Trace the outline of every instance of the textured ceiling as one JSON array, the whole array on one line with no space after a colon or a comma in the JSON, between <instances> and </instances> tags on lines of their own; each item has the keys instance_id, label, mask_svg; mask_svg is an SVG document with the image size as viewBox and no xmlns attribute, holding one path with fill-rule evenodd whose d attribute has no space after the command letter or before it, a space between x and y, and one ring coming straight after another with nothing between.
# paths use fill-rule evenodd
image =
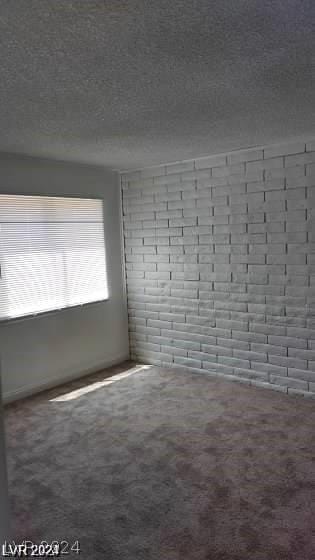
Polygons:
<instances>
[{"instance_id":1,"label":"textured ceiling","mask_svg":"<svg viewBox=\"0 0 315 560\"><path fill-rule=\"evenodd\" d=\"M314 73L315 34L311 32L315 22L315 4L313 0L116 0L1 0L0 9L0 150L54 158L100 164L119 169L133 168L277 141L285 138L315 133L314 102Z\"/></svg>"}]
</instances>

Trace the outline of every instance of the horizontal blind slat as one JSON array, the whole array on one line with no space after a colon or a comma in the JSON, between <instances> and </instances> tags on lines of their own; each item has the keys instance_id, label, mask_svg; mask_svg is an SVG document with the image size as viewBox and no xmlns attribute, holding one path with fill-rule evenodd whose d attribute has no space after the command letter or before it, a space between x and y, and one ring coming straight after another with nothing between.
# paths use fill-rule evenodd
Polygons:
<instances>
[{"instance_id":1,"label":"horizontal blind slat","mask_svg":"<svg viewBox=\"0 0 315 560\"><path fill-rule=\"evenodd\" d=\"M0 222L63 222L76 221L83 222L94 221L99 222L103 222L102 201L98 199L90 199L59 197L33 196L22 195L1 195L0 208Z\"/></svg>"},{"instance_id":2,"label":"horizontal blind slat","mask_svg":"<svg viewBox=\"0 0 315 560\"><path fill-rule=\"evenodd\" d=\"M103 206L101 199L89 199L0 195L0 260L1 268L0 291L0 319L16 317L107 299L108 295L104 239Z\"/></svg>"}]
</instances>

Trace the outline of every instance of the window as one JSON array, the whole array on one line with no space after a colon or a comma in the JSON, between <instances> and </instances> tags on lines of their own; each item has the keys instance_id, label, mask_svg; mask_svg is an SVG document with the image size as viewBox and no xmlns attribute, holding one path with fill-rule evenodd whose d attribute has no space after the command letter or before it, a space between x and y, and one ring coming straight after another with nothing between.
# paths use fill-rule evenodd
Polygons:
<instances>
[{"instance_id":1,"label":"window","mask_svg":"<svg viewBox=\"0 0 315 560\"><path fill-rule=\"evenodd\" d=\"M107 299L108 295L104 238L103 209L102 199L94 199L12 195L0 195L0 320L35 314Z\"/></svg>"}]
</instances>

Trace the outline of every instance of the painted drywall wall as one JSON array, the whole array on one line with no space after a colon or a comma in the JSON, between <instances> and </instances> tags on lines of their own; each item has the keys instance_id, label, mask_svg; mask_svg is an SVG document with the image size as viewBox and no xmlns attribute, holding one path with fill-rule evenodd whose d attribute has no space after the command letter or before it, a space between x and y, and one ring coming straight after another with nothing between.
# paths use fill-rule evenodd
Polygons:
<instances>
[{"instance_id":1,"label":"painted drywall wall","mask_svg":"<svg viewBox=\"0 0 315 560\"><path fill-rule=\"evenodd\" d=\"M110 297L107 301L13 321L0 323L0 336L2 367L3 399L7 401L36 391L47 386L51 386L126 359L129 354L126 304L121 237L121 202L118 175L103 168L0 154L1 175L0 180L0 193L31 194L70 196L94 196L104 198L104 220L107 264Z\"/></svg>"},{"instance_id":2,"label":"painted drywall wall","mask_svg":"<svg viewBox=\"0 0 315 560\"><path fill-rule=\"evenodd\" d=\"M280 391L315 397L315 263L314 254L315 142L298 142L262 147L146 169L122 175L125 245L130 334L132 357L148 363L185 366L202 373L213 373Z\"/></svg>"}]
</instances>

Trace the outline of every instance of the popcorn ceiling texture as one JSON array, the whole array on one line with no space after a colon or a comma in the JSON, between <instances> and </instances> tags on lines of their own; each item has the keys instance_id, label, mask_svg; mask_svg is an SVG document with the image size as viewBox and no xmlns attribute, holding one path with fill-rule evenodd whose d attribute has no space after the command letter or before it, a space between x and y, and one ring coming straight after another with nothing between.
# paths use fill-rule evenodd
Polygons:
<instances>
[{"instance_id":1,"label":"popcorn ceiling texture","mask_svg":"<svg viewBox=\"0 0 315 560\"><path fill-rule=\"evenodd\" d=\"M56 159L92 163L123 170L183 159L250 146L275 142L303 134L314 134L314 67L315 35L313 31L315 2L299 0L253 0L249 1L223 0L137 0L118 2L99 0L2 0L0 6L1 74L0 101L0 150Z\"/></svg>"},{"instance_id":2,"label":"popcorn ceiling texture","mask_svg":"<svg viewBox=\"0 0 315 560\"><path fill-rule=\"evenodd\" d=\"M199 372L212 373L285 392L315 397L315 324L314 319L315 283L314 227L315 169L315 141L269 146L146 169L122 175L125 252L131 352L134 359L158 365L184 366Z\"/></svg>"}]
</instances>

